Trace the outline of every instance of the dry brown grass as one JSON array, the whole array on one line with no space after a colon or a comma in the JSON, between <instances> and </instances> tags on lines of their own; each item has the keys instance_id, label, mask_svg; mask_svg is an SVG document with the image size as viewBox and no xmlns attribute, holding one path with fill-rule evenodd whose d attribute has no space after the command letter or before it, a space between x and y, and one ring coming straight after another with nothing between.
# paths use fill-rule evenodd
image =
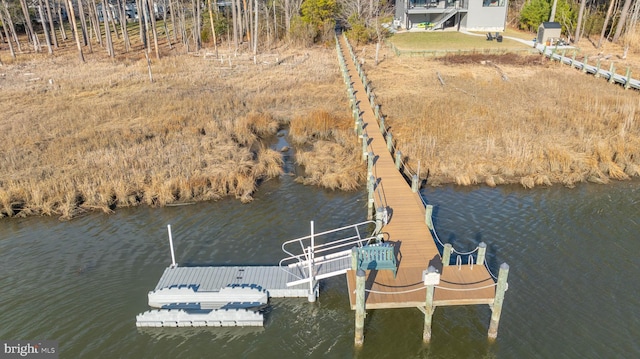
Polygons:
<instances>
[{"instance_id":1,"label":"dry brown grass","mask_svg":"<svg viewBox=\"0 0 640 359\"><path fill-rule=\"evenodd\" d=\"M639 94L558 64L510 56L432 59L397 57L387 54L386 60L377 67L368 66L366 70L399 147L415 168L419 159L422 165L421 177L428 177L428 184L456 183L461 185L484 184L492 186L504 183L519 183L528 188L559 183L569 186L586 181L605 183L612 179L619 180L638 176L640 165L640 127L637 120L640 114ZM436 74L441 75L446 85L441 85ZM502 74L507 75L508 81L502 80Z\"/></svg>"},{"instance_id":2,"label":"dry brown grass","mask_svg":"<svg viewBox=\"0 0 640 359\"><path fill-rule=\"evenodd\" d=\"M265 141L294 117L304 117L320 105L331 113L346 113L344 90L333 52L318 48L305 50L283 49L277 53L259 55L256 62L248 55L221 54L220 60L213 57L175 54L152 60L153 84L149 81L146 62L139 54L121 55L116 61L91 53L85 64L79 64L75 53L58 51L53 58L42 55L22 55L15 61L5 61L0 82L2 88L0 126L0 216L40 214L70 218L84 211L97 209L109 212L119 207L143 204L158 206L174 203L217 199L226 196L234 196L247 203L260 181L280 176L282 156L265 145ZM277 59L288 59L275 66Z\"/></svg>"},{"instance_id":3,"label":"dry brown grass","mask_svg":"<svg viewBox=\"0 0 640 359\"><path fill-rule=\"evenodd\" d=\"M296 117L290 123L290 136L293 143L301 145L296 154L296 162L305 167L305 174L297 178L299 182L309 185L317 185L331 189L348 190L353 190L358 188L365 178L365 167L361 159L361 152L357 138L353 132L351 124L353 120L349 117L337 117L326 111L315 111L307 116ZM303 145L311 142L311 147Z\"/></svg>"}]
</instances>

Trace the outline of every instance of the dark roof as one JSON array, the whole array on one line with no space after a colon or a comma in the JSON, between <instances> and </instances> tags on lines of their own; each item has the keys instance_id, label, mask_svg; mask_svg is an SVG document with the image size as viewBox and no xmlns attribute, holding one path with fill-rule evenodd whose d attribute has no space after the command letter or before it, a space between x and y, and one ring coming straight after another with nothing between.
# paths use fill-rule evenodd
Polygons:
<instances>
[{"instance_id":1,"label":"dark roof","mask_svg":"<svg viewBox=\"0 0 640 359\"><path fill-rule=\"evenodd\" d=\"M540 25L544 28L547 29L561 29L561 25L557 22L544 22Z\"/></svg>"}]
</instances>

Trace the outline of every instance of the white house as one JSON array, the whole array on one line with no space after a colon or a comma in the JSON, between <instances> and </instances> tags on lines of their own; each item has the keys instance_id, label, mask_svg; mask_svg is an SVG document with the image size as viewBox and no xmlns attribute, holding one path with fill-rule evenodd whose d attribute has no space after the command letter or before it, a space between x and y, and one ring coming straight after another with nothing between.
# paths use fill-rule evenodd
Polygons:
<instances>
[{"instance_id":1,"label":"white house","mask_svg":"<svg viewBox=\"0 0 640 359\"><path fill-rule=\"evenodd\" d=\"M506 26L508 0L396 0L395 19L394 24L397 28L412 29L423 28L427 30L433 30L451 28L458 30L462 28L471 31L504 31Z\"/></svg>"}]
</instances>

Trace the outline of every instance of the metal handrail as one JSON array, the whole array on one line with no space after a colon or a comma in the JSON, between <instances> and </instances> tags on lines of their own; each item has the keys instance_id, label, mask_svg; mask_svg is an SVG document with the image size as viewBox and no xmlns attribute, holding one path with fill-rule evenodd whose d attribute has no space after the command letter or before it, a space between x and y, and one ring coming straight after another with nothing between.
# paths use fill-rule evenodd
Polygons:
<instances>
[{"instance_id":1,"label":"metal handrail","mask_svg":"<svg viewBox=\"0 0 640 359\"><path fill-rule=\"evenodd\" d=\"M313 234L314 239L331 234L351 229L355 230L356 234L350 236L326 243L322 243L318 245L314 245L310 252L317 253L326 252L346 244L343 243L355 243L360 241L369 240L376 237L369 237L363 238L361 231L359 227L370 225L375 226L375 221L369 221L371 220L362 222L318 233ZM312 235L301 237L287 241L282 244L282 251L290 256L285 258L300 258L304 257L309 261L309 253L308 249L310 247ZM295 254L288 250L288 245L295 243L300 244L301 250L301 254ZM305 245L305 241L309 240L309 245ZM341 243L339 246L335 246L336 243Z\"/></svg>"}]
</instances>

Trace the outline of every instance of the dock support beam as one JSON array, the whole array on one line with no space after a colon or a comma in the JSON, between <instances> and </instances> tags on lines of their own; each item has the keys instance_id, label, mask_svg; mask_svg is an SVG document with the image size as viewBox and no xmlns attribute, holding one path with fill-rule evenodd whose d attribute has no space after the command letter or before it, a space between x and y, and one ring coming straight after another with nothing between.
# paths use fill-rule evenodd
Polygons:
<instances>
[{"instance_id":1,"label":"dock support beam","mask_svg":"<svg viewBox=\"0 0 640 359\"><path fill-rule=\"evenodd\" d=\"M356 306L355 329L355 345L359 347L363 346L364 336L364 321L366 316L365 305L365 271L359 268L356 272L356 291L355 295L356 299Z\"/></svg>"},{"instance_id":2,"label":"dock support beam","mask_svg":"<svg viewBox=\"0 0 640 359\"><path fill-rule=\"evenodd\" d=\"M494 340L497 338L497 334L502 307L504 299L504 295L508 287L507 282L508 273L509 269L509 264L503 263L500 267L499 271L497 284L496 289L496 293L493 305L491 307L492 312L490 324L488 332L488 337L490 340Z\"/></svg>"}]
</instances>

